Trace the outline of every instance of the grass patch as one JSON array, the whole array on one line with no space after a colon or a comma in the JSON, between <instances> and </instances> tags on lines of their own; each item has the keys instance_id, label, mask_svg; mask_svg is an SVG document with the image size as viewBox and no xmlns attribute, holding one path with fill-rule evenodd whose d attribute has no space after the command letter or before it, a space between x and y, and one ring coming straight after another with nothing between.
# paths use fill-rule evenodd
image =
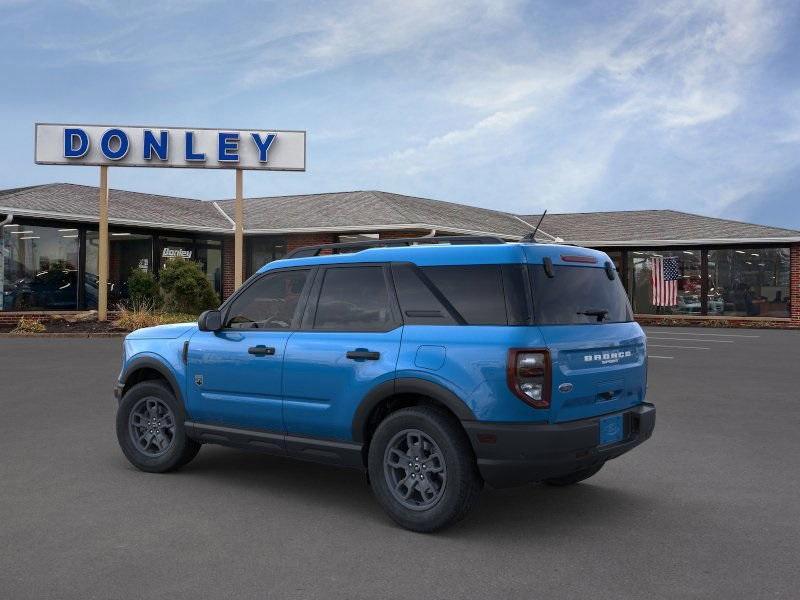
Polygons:
<instances>
[{"instance_id":1,"label":"grass patch","mask_svg":"<svg viewBox=\"0 0 800 600\"><path fill-rule=\"evenodd\" d=\"M150 303L142 303L129 307L119 307L119 317L114 321L114 325L119 328L130 331L147 327L151 327L161 325L188 322L193 322L197 320L198 315L186 313L174 313L155 310Z\"/></svg>"}]
</instances>

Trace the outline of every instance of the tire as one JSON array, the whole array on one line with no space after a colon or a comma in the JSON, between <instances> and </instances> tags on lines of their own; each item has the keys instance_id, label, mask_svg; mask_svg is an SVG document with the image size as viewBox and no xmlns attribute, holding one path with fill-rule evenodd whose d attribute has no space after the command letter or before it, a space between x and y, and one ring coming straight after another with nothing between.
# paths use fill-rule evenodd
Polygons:
<instances>
[{"instance_id":1,"label":"tire","mask_svg":"<svg viewBox=\"0 0 800 600\"><path fill-rule=\"evenodd\" d=\"M574 484L589 478L599 472L604 465L604 461L598 464L560 477L545 479L544 482L549 485L561 487Z\"/></svg>"},{"instance_id":2,"label":"tire","mask_svg":"<svg viewBox=\"0 0 800 600\"><path fill-rule=\"evenodd\" d=\"M449 526L464 518L476 503L483 485L469 441L457 421L445 412L431 407L412 407L399 410L391 414L380 423L370 443L368 461L369 480L377 500L392 519L404 528L418 532L431 532ZM397 482L406 480L410 483L397 486ZM425 472L429 477L424 484Z\"/></svg>"},{"instance_id":3,"label":"tire","mask_svg":"<svg viewBox=\"0 0 800 600\"><path fill-rule=\"evenodd\" d=\"M156 380L147 380L134 385L124 395L117 410L116 427L118 441L124 454L131 464L144 472L161 473L177 470L192 460L199 451L201 444L187 437L184 426L185 412L183 407L167 384ZM161 413L164 417L156 417ZM138 444L134 436L139 439Z\"/></svg>"}]
</instances>

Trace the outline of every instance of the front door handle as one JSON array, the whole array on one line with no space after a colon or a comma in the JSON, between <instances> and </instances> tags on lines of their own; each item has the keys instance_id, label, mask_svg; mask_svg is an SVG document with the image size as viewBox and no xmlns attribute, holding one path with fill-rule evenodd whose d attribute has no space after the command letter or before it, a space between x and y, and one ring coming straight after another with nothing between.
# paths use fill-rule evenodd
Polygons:
<instances>
[{"instance_id":1,"label":"front door handle","mask_svg":"<svg viewBox=\"0 0 800 600\"><path fill-rule=\"evenodd\" d=\"M349 359L358 360L380 360L380 352L370 351L366 349L356 349L358 350L348 351L345 356Z\"/></svg>"},{"instance_id":2,"label":"front door handle","mask_svg":"<svg viewBox=\"0 0 800 600\"><path fill-rule=\"evenodd\" d=\"M248 353L253 355L260 356L275 355L275 347L268 347L264 345L258 345L253 347L248 348Z\"/></svg>"}]
</instances>

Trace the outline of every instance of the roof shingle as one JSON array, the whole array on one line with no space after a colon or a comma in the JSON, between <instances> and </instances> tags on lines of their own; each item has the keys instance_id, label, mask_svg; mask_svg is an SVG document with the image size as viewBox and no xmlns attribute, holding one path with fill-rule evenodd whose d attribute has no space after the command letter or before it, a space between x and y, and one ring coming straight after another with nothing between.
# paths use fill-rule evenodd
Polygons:
<instances>
[{"instance_id":1,"label":"roof shingle","mask_svg":"<svg viewBox=\"0 0 800 600\"><path fill-rule=\"evenodd\" d=\"M759 225L670 210L635 210L608 212L546 214L541 227L547 233L572 243L623 243L713 240L727 240L800 238L800 231ZM520 217L535 226L541 215L524 215Z\"/></svg>"}]
</instances>

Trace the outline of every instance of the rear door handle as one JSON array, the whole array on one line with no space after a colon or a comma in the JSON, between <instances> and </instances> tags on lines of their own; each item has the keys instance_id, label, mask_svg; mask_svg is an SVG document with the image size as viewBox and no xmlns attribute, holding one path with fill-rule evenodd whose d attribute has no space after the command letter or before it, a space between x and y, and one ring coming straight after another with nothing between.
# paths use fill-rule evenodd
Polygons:
<instances>
[{"instance_id":1,"label":"rear door handle","mask_svg":"<svg viewBox=\"0 0 800 600\"><path fill-rule=\"evenodd\" d=\"M358 350L348 351L345 356L349 359L358 360L380 360L380 353L375 351L371 351L364 349L356 349Z\"/></svg>"},{"instance_id":2,"label":"rear door handle","mask_svg":"<svg viewBox=\"0 0 800 600\"><path fill-rule=\"evenodd\" d=\"M264 345L258 345L253 347L248 348L248 353L253 355L260 356L275 355L275 347L268 347Z\"/></svg>"}]
</instances>

